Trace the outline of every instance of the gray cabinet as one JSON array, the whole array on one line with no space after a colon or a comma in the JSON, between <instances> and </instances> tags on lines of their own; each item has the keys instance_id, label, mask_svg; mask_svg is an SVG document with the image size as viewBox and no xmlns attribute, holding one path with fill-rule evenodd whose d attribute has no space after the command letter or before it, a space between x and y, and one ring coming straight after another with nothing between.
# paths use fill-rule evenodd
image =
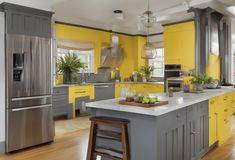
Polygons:
<instances>
[{"instance_id":1,"label":"gray cabinet","mask_svg":"<svg viewBox=\"0 0 235 160\"><path fill-rule=\"evenodd\" d=\"M158 145L157 147L159 151L158 154L158 159L161 160L186 160L186 109L180 109L180 110L169 113L162 116L158 119L158 123L159 129L158 127L159 134L158 141Z\"/></svg>"},{"instance_id":2,"label":"gray cabinet","mask_svg":"<svg viewBox=\"0 0 235 160\"><path fill-rule=\"evenodd\" d=\"M31 8L12 4L8 3L2 3L1 6L5 12L6 16L6 33L11 34L20 34L32 36L37 36L41 37L50 38L52 33L51 32L52 28L51 21L52 12L45 11Z\"/></svg>"},{"instance_id":3,"label":"gray cabinet","mask_svg":"<svg viewBox=\"0 0 235 160\"><path fill-rule=\"evenodd\" d=\"M72 105L68 103L68 87L54 87L53 92L52 101L53 109L53 113L54 117L59 116L66 115L70 120L72 117Z\"/></svg>"},{"instance_id":4,"label":"gray cabinet","mask_svg":"<svg viewBox=\"0 0 235 160\"><path fill-rule=\"evenodd\" d=\"M209 102L205 101L189 106L155 117L156 116L151 116L133 113L117 111L105 109L94 108L90 108L92 116L110 116L117 118L122 118L127 119L131 122L128 126L129 137L131 152L131 160L196 160L200 160L203 155L208 151L208 103ZM107 147L112 147L115 145L110 142L104 142Z\"/></svg>"},{"instance_id":5,"label":"gray cabinet","mask_svg":"<svg viewBox=\"0 0 235 160\"><path fill-rule=\"evenodd\" d=\"M206 101L187 107L187 159L190 160L196 160L201 158L207 151L209 146L208 145L208 119L208 106L207 101Z\"/></svg>"},{"instance_id":6,"label":"gray cabinet","mask_svg":"<svg viewBox=\"0 0 235 160\"><path fill-rule=\"evenodd\" d=\"M159 133L158 142L158 147L159 151L158 158L160 160L198 160L207 152L208 148L208 103L209 102L205 101L200 103L192 105L182 109L162 115L158 120L158 129Z\"/></svg>"},{"instance_id":7,"label":"gray cabinet","mask_svg":"<svg viewBox=\"0 0 235 160\"><path fill-rule=\"evenodd\" d=\"M110 99L113 99L115 96L115 85L113 84L98 84L100 85L95 85L95 101Z\"/></svg>"}]
</instances>

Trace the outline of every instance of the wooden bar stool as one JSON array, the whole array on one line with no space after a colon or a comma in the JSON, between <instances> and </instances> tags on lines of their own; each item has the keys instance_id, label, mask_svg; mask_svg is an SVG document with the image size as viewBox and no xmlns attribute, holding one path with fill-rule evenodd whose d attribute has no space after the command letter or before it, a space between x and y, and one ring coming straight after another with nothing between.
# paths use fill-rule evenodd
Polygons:
<instances>
[{"instance_id":1,"label":"wooden bar stool","mask_svg":"<svg viewBox=\"0 0 235 160\"><path fill-rule=\"evenodd\" d=\"M129 142L128 138L128 134L127 125L129 122L128 120L116 118L104 117L92 117L90 118L91 122L91 125L89 139L87 156L87 160L96 160L96 158L99 154L99 156L113 160L130 160ZM96 146L96 142L97 138L106 140L111 141L116 141L120 142L122 147L122 151L109 147L101 146ZM107 126L120 129L121 132L103 129L99 129L98 126Z\"/></svg>"}]
</instances>

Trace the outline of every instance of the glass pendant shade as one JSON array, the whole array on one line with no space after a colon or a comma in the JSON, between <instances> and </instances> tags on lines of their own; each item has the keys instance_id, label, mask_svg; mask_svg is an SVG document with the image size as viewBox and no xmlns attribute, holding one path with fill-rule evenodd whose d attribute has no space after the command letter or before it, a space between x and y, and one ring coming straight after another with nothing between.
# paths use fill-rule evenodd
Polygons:
<instances>
[{"instance_id":1,"label":"glass pendant shade","mask_svg":"<svg viewBox=\"0 0 235 160\"><path fill-rule=\"evenodd\" d=\"M147 10L149 11L145 11L141 17L141 23L142 23L144 27L149 28L153 27L153 26L156 22L156 18L151 11Z\"/></svg>"},{"instance_id":2,"label":"glass pendant shade","mask_svg":"<svg viewBox=\"0 0 235 160\"><path fill-rule=\"evenodd\" d=\"M156 51L154 47L151 43L147 42L144 46L142 50L141 58L142 57L144 59L155 59L156 57Z\"/></svg>"}]
</instances>

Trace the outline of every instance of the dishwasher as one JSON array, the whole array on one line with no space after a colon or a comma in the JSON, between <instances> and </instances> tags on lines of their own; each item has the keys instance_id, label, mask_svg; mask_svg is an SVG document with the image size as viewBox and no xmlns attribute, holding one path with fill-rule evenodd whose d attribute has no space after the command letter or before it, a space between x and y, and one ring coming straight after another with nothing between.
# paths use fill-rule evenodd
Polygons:
<instances>
[{"instance_id":1,"label":"dishwasher","mask_svg":"<svg viewBox=\"0 0 235 160\"><path fill-rule=\"evenodd\" d=\"M95 87L95 101L110 99L116 98L115 97L115 85L113 84L96 84Z\"/></svg>"}]
</instances>

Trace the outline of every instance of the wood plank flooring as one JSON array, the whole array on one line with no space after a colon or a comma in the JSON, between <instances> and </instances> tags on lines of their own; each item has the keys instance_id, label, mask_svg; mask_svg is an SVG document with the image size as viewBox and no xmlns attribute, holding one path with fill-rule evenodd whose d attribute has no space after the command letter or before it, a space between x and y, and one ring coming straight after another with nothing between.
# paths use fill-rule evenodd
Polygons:
<instances>
[{"instance_id":1,"label":"wood plank flooring","mask_svg":"<svg viewBox=\"0 0 235 160\"><path fill-rule=\"evenodd\" d=\"M64 136L57 136L55 139L54 143L49 144L36 147L21 151L13 153L8 155L0 156L0 160L85 160L86 158L86 153L87 149L88 139L89 130L87 129L85 130L81 130L63 135Z\"/></svg>"},{"instance_id":2,"label":"wood plank flooring","mask_svg":"<svg viewBox=\"0 0 235 160\"><path fill-rule=\"evenodd\" d=\"M49 144L31 148L21 151L16 152L11 154L0 156L0 160L84 160L86 159L86 155L88 140L89 131L90 130L86 129L85 130L81 130L63 135L64 136L57 136L54 143ZM232 137L223 145L220 147L215 149L207 154L203 159L204 160L235 160L235 132Z\"/></svg>"}]
</instances>

